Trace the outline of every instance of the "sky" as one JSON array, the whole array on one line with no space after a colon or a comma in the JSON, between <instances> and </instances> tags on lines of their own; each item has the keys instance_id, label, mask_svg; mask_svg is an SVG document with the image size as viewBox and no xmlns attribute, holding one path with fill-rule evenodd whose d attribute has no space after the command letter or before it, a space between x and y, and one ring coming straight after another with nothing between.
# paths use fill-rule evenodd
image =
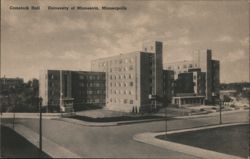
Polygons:
<instances>
[{"instance_id":1,"label":"sky","mask_svg":"<svg viewBox=\"0 0 250 159\"><path fill-rule=\"evenodd\" d=\"M98 58L127 53L141 50L143 42L159 40L163 42L164 46L163 53L163 63L187 60L191 60L193 51L200 49L212 49L213 59L220 60L220 79L222 83L249 81L249 2L241 0L236 1L193 1L131 0L124 1L98 0L94 1L66 0L1 0L1 76L12 77L20 77L26 80L39 77L40 70L47 69L90 70L91 61ZM99 7L98 11L62 10L48 10L48 6L65 7L81 6L88 7L90 6ZM9 6L30 6L35 5L41 6L39 11L29 10L11 10ZM101 6L116 7L125 6L128 10L102 10Z\"/></svg>"}]
</instances>

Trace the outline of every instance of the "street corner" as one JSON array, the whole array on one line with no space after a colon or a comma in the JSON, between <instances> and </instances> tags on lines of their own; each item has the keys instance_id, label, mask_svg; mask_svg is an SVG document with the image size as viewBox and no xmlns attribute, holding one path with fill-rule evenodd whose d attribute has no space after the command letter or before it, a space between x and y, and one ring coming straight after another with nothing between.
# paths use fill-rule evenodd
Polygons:
<instances>
[{"instance_id":1,"label":"street corner","mask_svg":"<svg viewBox=\"0 0 250 159\"><path fill-rule=\"evenodd\" d=\"M234 123L232 124L228 124L209 126L204 127L194 128L179 130L164 132L156 132L158 133L150 132L146 132L137 134L133 136L133 140L143 143L151 145L165 149L175 151L186 154L202 158L209 159L240 159L244 158L245 154L245 157L247 152L242 156L242 154L236 154L238 155L232 154L227 154L227 151L223 152L216 150L212 149L214 150L207 149L203 147L198 147L198 146L194 144L194 145L171 140L171 136L172 134L176 135L182 134L188 132L193 133L197 133L203 130L208 130L207 133L212 133L214 132L210 130L213 130L223 128L227 128L231 126L245 126L249 123ZM189 142L195 142L193 141L195 140L191 141ZM230 130L226 130L224 131L228 131ZM220 145L216 145L216 147L218 146ZM230 132L232 132L231 129ZM187 139L187 137L184 138ZM190 135L192 134L187 134ZM215 144L217 143L212 143Z\"/></svg>"}]
</instances>

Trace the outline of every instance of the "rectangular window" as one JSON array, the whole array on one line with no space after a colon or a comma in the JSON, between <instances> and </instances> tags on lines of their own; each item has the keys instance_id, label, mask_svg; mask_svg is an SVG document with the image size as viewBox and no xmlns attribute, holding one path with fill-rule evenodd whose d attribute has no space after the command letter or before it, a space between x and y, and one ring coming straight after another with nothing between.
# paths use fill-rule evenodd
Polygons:
<instances>
[{"instance_id":1,"label":"rectangular window","mask_svg":"<svg viewBox=\"0 0 250 159\"><path fill-rule=\"evenodd\" d=\"M127 99L124 99L124 104L127 104Z\"/></svg>"},{"instance_id":2,"label":"rectangular window","mask_svg":"<svg viewBox=\"0 0 250 159\"><path fill-rule=\"evenodd\" d=\"M129 70L133 70L133 65L130 65L129 68Z\"/></svg>"},{"instance_id":3,"label":"rectangular window","mask_svg":"<svg viewBox=\"0 0 250 159\"><path fill-rule=\"evenodd\" d=\"M129 85L132 86L133 86L133 82L130 82Z\"/></svg>"},{"instance_id":4,"label":"rectangular window","mask_svg":"<svg viewBox=\"0 0 250 159\"><path fill-rule=\"evenodd\" d=\"M130 104L133 104L133 100L130 100Z\"/></svg>"}]
</instances>

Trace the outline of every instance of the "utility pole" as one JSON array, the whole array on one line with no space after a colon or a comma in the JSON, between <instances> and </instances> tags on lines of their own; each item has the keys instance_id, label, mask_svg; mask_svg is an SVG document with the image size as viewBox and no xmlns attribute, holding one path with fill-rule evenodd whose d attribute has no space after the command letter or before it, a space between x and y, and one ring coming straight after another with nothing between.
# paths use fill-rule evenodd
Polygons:
<instances>
[{"instance_id":1,"label":"utility pole","mask_svg":"<svg viewBox=\"0 0 250 159\"><path fill-rule=\"evenodd\" d=\"M222 115L221 113L222 109L222 105L221 107L222 102L220 98L219 100L220 110L220 119L219 124L222 124Z\"/></svg>"},{"instance_id":2,"label":"utility pole","mask_svg":"<svg viewBox=\"0 0 250 159\"><path fill-rule=\"evenodd\" d=\"M13 110L13 121L12 126L13 124L13 130L15 127L15 109L14 111L15 107Z\"/></svg>"},{"instance_id":3,"label":"utility pole","mask_svg":"<svg viewBox=\"0 0 250 159\"><path fill-rule=\"evenodd\" d=\"M166 102L165 115L165 129L166 133L165 134L165 138L167 138L168 125L167 122L167 111L168 103Z\"/></svg>"},{"instance_id":4,"label":"utility pole","mask_svg":"<svg viewBox=\"0 0 250 159\"><path fill-rule=\"evenodd\" d=\"M39 100L39 146L40 154L42 154L42 98L38 98Z\"/></svg>"}]
</instances>

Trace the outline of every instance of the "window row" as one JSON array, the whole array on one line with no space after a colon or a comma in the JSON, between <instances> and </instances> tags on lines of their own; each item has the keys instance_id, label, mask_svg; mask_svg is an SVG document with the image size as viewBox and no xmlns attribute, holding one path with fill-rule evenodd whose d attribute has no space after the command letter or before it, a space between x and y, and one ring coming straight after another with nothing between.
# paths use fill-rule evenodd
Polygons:
<instances>
[{"instance_id":1,"label":"window row","mask_svg":"<svg viewBox=\"0 0 250 159\"><path fill-rule=\"evenodd\" d=\"M168 66L167 69L170 70L174 70L176 68L178 69L185 68L183 69L187 68L191 68L195 67L196 69L197 65L197 64L192 65L194 64L183 64L185 65L180 66L182 65L174 66Z\"/></svg>"},{"instance_id":2,"label":"window row","mask_svg":"<svg viewBox=\"0 0 250 159\"><path fill-rule=\"evenodd\" d=\"M83 87L104 87L105 85L105 83L101 82L93 82L83 83L84 82L80 83L80 86Z\"/></svg>"},{"instance_id":3,"label":"window row","mask_svg":"<svg viewBox=\"0 0 250 159\"><path fill-rule=\"evenodd\" d=\"M110 68L110 72L117 72L126 71L130 71L134 69L134 66L132 65L128 66L122 67L114 67Z\"/></svg>"},{"instance_id":4,"label":"window row","mask_svg":"<svg viewBox=\"0 0 250 159\"><path fill-rule=\"evenodd\" d=\"M132 79L133 77L133 75L131 74L124 75L126 74L122 75L110 75L110 80L115 79L113 80L120 79Z\"/></svg>"},{"instance_id":5,"label":"window row","mask_svg":"<svg viewBox=\"0 0 250 159\"><path fill-rule=\"evenodd\" d=\"M88 90L87 93L88 95L97 94L105 94L105 90ZM81 93L82 93L82 92L81 91Z\"/></svg>"},{"instance_id":6,"label":"window row","mask_svg":"<svg viewBox=\"0 0 250 159\"><path fill-rule=\"evenodd\" d=\"M114 98L110 98L109 102L110 100L110 103L114 103L125 104L132 104L135 102L133 100L129 99L122 99Z\"/></svg>"},{"instance_id":7,"label":"window row","mask_svg":"<svg viewBox=\"0 0 250 159\"><path fill-rule=\"evenodd\" d=\"M124 87L131 86L131 88L134 84L132 81L130 82L110 82L110 85L108 86L113 87Z\"/></svg>"},{"instance_id":8,"label":"window row","mask_svg":"<svg viewBox=\"0 0 250 159\"><path fill-rule=\"evenodd\" d=\"M105 75L81 75L79 76L81 80L86 79L92 80L96 80L105 79Z\"/></svg>"},{"instance_id":9,"label":"window row","mask_svg":"<svg viewBox=\"0 0 250 159\"><path fill-rule=\"evenodd\" d=\"M134 92L130 90L112 90L111 88L110 93L111 94L121 94L128 95L132 95Z\"/></svg>"}]
</instances>

